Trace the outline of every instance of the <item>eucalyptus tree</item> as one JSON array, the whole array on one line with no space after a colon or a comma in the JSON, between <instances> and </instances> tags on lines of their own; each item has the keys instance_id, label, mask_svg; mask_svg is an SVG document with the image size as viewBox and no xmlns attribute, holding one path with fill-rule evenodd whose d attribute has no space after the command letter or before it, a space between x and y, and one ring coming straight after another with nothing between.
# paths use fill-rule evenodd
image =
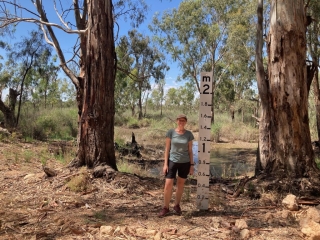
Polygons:
<instances>
[{"instance_id":1,"label":"eucalyptus tree","mask_svg":"<svg viewBox=\"0 0 320 240\"><path fill-rule=\"evenodd\" d=\"M174 88L169 88L166 94L165 99L165 106L169 109L175 109L179 107L180 107L180 100L178 94L178 89Z\"/></svg>"},{"instance_id":2,"label":"eucalyptus tree","mask_svg":"<svg viewBox=\"0 0 320 240\"><path fill-rule=\"evenodd\" d=\"M159 94L158 95L158 101L160 105L160 115L162 116L163 107L164 97L164 91L165 83L166 85L165 79L161 79L158 83L157 85L157 89Z\"/></svg>"},{"instance_id":3,"label":"eucalyptus tree","mask_svg":"<svg viewBox=\"0 0 320 240\"><path fill-rule=\"evenodd\" d=\"M151 89L150 80L154 79L157 84L164 77L164 73L168 68L165 62L164 56L158 49L153 46L149 37L139 33L135 29L128 32L128 37L124 36L120 39L119 46L122 52L126 51L126 56L130 56L131 61L132 60L130 65L128 65L128 61L124 61L124 67L119 60L119 68L127 72L129 77L134 81L134 87L129 88L131 92L137 91L137 103L139 110L139 119L141 119L143 114L142 111L143 93Z\"/></svg>"},{"instance_id":4,"label":"eucalyptus tree","mask_svg":"<svg viewBox=\"0 0 320 240\"><path fill-rule=\"evenodd\" d=\"M262 59L263 39L263 30L262 26L263 18L263 0L259 0L258 11L257 45L256 52L256 64L259 94L261 99L261 113L259 125L259 156L256 168L258 174L261 171L270 176L274 176L277 178L308 178L315 183L319 183L319 170L316 166L311 141L309 125L308 108L308 94L306 52L306 32L308 23L306 15L304 1L300 0L293 1L289 0L278 1L274 0L271 1L269 30L267 38L268 65L267 74L265 72Z\"/></svg>"},{"instance_id":5,"label":"eucalyptus tree","mask_svg":"<svg viewBox=\"0 0 320 240\"><path fill-rule=\"evenodd\" d=\"M55 64L55 58L53 58L51 62L50 56L46 55L45 53L42 57L41 55L42 60L41 65L37 71L35 76L36 78L34 82L35 84L38 98L43 98L44 100L44 108L48 107L47 106L48 100L53 102L55 98L56 99L60 98L59 87L58 72L61 68L56 65ZM35 96L35 92L33 92L34 97Z\"/></svg>"},{"instance_id":6,"label":"eucalyptus tree","mask_svg":"<svg viewBox=\"0 0 320 240\"><path fill-rule=\"evenodd\" d=\"M319 1L313 0L309 2L307 9L306 7L307 12L308 26L307 36L308 56L310 56L310 60L308 63L308 67L311 69L309 78L313 78L312 83L314 95L314 100L316 111L316 121L318 137L318 141L320 141L320 100L319 77L319 67L320 43L319 39L320 35L320 25L319 21L320 5ZM314 72L311 71L314 70Z\"/></svg>"},{"instance_id":7,"label":"eucalyptus tree","mask_svg":"<svg viewBox=\"0 0 320 240\"><path fill-rule=\"evenodd\" d=\"M151 105L153 108L153 110L156 110L160 108L161 104L160 99L161 99L160 95L160 91L157 88L153 88L155 89L152 89L151 94L151 98L149 98L148 103L149 107Z\"/></svg>"},{"instance_id":8,"label":"eucalyptus tree","mask_svg":"<svg viewBox=\"0 0 320 240\"><path fill-rule=\"evenodd\" d=\"M118 68L121 71L117 71L116 77L115 88L115 97L116 113L120 114L128 109L132 110L131 111L131 115L134 116L137 103L137 100L139 97L138 91L134 91L135 87L136 69L133 69L130 73L130 68L134 62L133 57L129 53L129 43L120 39L119 44L116 48L117 57L118 61Z\"/></svg>"},{"instance_id":9,"label":"eucalyptus tree","mask_svg":"<svg viewBox=\"0 0 320 240\"><path fill-rule=\"evenodd\" d=\"M173 60L178 62L182 72L180 79L186 80L192 82L200 93L199 78L201 71L213 71L213 91L215 91L230 64L225 64L225 69L216 69L218 62L226 62L226 55L229 50L228 43L240 45L237 42L228 42L228 38L230 34L242 36L236 32L242 28L234 28L231 33L228 28L234 14L242 4L244 9L247 1L243 1L227 0L223 1L201 0L183 0L178 9L174 9L166 12L161 16L155 16L153 20L153 25L149 27L153 32L158 43L171 55ZM245 41L239 40L241 47ZM214 105L212 105L212 111L214 114ZM214 104L214 92L212 96ZM229 57L228 62L232 61ZM215 120L213 115L212 120Z\"/></svg>"},{"instance_id":10,"label":"eucalyptus tree","mask_svg":"<svg viewBox=\"0 0 320 240\"><path fill-rule=\"evenodd\" d=\"M74 104L76 104L75 98L76 94L76 91L74 85L71 85L68 80L69 79L63 78L61 80L60 78L59 85L60 99L64 102L64 106L71 107L69 106L74 106Z\"/></svg>"},{"instance_id":11,"label":"eucalyptus tree","mask_svg":"<svg viewBox=\"0 0 320 240\"><path fill-rule=\"evenodd\" d=\"M5 123L9 128L17 127L19 120L21 106L24 89L26 85L30 84L31 74L33 69L39 69L41 60L41 56L45 54L50 55L50 50L44 41L41 32L32 31L29 37L23 37L21 42L16 43L8 52L8 59L6 63L6 67L3 71L1 75L3 76L1 82L4 88L9 88L9 103L7 106L0 98L0 109L3 113L5 117ZM15 110L17 101L18 99L18 105L17 116L15 116Z\"/></svg>"},{"instance_id":12,"label":"eucalyptus tree","mask_svg":"<svg viewBox=\"0 0 320 240\"><path fill-rule=\"evenodd\" d=\"M154 110L156 110L160 109L160 115L162 116L163 107L163 103L165 98L164 90L165 84L165 79L161 79L155 86L152 90L151 94L151 98L149 102L150 102L150 105L152 105Z\"/></svg>"},{"instance_id":13,"label":"eucalyptus tree","mask_svg":"<svg viewBox=\"0 0 320 240\"><path fill-rule=\"evenodd\" d=\"M185 113L191 112L192 111L192 107L194 103L195 95L196 90L194 84L187 82L185 85L181 86L177 89L177 95L179 99L180 103L180 109Z\"/></svg>"},{"instance_id":14,"label":"eucalyptus tree","mask_svg":"<svg viewBox=\"0 0 320 240\"><path fill-rule=\"evenodd\" d=\"M136 89L136 84L135 79L130 78L130 77L125 74L118 74L121 72L119 71L118 70L117 74L115 90L115 94L116 98L115 97L116 109L117 113L121 114L121 113L127 111L125 110L130 109L132 117L133 116L134 116L136 112L136 108L138 104L136 99L139 99L139 93ZM130 76L135 76L136 71L132 71Z\"/></svg>"},{"instance_id":15,"label":"eucalyptus tree","mask_svg":"<svg viewBox=\"0 0 320 240\"><path fill-rule=\"evenodd\" d=\"M243 112L252 110L252 100L254 96L254 92L252 90L253 83L256 82L255 73L255 21L254 21L256 5L256 1L241 0L243 1L236 1L233 5L234 10L230 14L230 21L228 25L228 36L226 44L228 50L226 52L223 64L219 64L221 69L225 70L222 76L223 80L220 83L227 81L228 83L232 83L233 87L230 86L229 91L225 88L224 89L226 95L225 99L229 101L231 114L235 111L242 112L242 119L245 113ZM222 87L220 84L218 88Z\"/></svg>"},{"instance_id":16,"label":"eucalyptus tree","mask_svg":"<svg viewBox=\"0 0 320 240\"><path fill-rule=\"evenodd\" d=\"M114 90L117 61L115 51L114 19L116 19L121 15L129 13L129 17L139 24L144 18L142 11L146 6L143 0L131 1L115 1L113 5L111 0L74 0L70 6L67 1L50 1L34 0L28 1L6 0L0 0L0 27L4 28L9 25L24 22L34 23L42 28L47 43L55 49L62 69L66 75L70 78L76 89L77 94L78 116L79 127L78 132L78 149L77 156L71 164L73 166L86 166L91 167L102 164L106 164L117 170L114 149L114 115L115 111L114 100ZM56 28L67 34L75 34L79 38L74 40L73 53L68 61L61 46L66 37L59 38L56 32ZM76 62L80 70L77 76L69 67L70 62ZM50 22L48 13L55 12L59 18L59 23ZM35 9L29 7L31 2ZM73 13L73 20L70 13Z\"/></svg>"}]
</instances>

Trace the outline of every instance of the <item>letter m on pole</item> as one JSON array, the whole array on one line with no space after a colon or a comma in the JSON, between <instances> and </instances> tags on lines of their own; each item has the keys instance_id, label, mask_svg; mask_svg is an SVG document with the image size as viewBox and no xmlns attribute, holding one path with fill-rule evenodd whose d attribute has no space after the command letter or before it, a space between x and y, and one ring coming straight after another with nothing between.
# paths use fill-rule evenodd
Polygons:
<instances>
[{"instance_id":1,"label":"letter m on pole","mask_svg":"<svg viewBox=\"0 0 320 240\"><path fill-rule=\"evenodd\" d=\"M203 76L202 79L203 82L211 82L211 77L209 76Z\"/></svg>"}]
</instances>

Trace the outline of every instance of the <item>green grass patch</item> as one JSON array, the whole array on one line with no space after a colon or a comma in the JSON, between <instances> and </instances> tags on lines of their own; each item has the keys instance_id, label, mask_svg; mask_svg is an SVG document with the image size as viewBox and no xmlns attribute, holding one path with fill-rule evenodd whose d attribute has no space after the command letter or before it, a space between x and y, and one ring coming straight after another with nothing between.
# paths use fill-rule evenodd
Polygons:
<instances>
[{"instance_id":1,"label":"green grass patch","mask_svg":"<svg viewBox=\"0 0 320 240\"><path fill-rule=\"evenodd\" d=\"M82 168L79 173L79 174L73 177L68 181L66 185L71 191L76 192L82 192L86 191L89 187L88 185L89 183L88 178L88 174L86 170L86 168Z\"/></svg>"},{"instance_id":2,"label":"green grass patch","mask_svg":"<svg viewBox=\"0 0 320 240\"><path fill-rule=\"evenodd\" d=\"M35 109L27 111L26 112L22 111L21 117L20 128L22 134L25 139L34 139L41 140L54 139L69 140L74 139L77 135L78 128L77 123L77 108L55 108L53 109Z\"/></svg>"},{"instance_id":3,"label":"green grass patch","mask_svg":"<svg viewBox=\"0 0 320 240\"><path fill-rule=\"evenodd\" d=\"M23 157L25 161L25 162L29 163L30 162L32 157L33 157L34 153L32 151L28 150L27 150L23 152Z\"/></svg>"}]
</instances>

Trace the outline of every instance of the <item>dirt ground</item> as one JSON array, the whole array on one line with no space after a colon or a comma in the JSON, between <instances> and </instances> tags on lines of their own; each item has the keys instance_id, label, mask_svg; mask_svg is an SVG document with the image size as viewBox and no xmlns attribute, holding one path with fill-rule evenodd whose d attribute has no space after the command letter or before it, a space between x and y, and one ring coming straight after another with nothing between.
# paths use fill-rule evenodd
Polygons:
<instances>
[{"instance_id":1,"label":"dirt ground","mask_svg":"<svg viewBox=\"0 0 320 240\"><path fill-rule=\"evenodd\" d=\"M117 172L111 179L92 177L92 170L83 169L71 169L52 155L45 155L49 144L36 142L32 143L1 141L0 149L0 239L97 239L239 239L243 237L247 239L281 239L285 240L306 239L300 230L298 221L308 206L300 206L300 210L295 212L289 212L282 207L281 202L284 197L271 192L266 192L257 198L250 194L250 187L237 197L232 197L231 192L235 185L239 183L239 179L212 179L210 187L210 202L208 211L199 211L196 207L196 180L191 178L187 182L181 206L183 213L181 217L172 213L161 219L157 217L163 202L162 189L163 191L164 178L145 177ZM148 149L154 148L162 161L161 142L149 141L138 134L137 140ZM248 154L242 152L241 160L252 161L252 149L256 145L241 143L248 147ZM49 178L45 173L42 166L43 162L58 175ZM109 236L100 237L103 229L109 229ZM147 159L149 154L142 151L142 159ZM239 220L243 220L247 226L239 227ZM234 147L236 143L223 143L227 146ZM151 158L158 158L153 154Z\"/></svg>"}]
</instances>

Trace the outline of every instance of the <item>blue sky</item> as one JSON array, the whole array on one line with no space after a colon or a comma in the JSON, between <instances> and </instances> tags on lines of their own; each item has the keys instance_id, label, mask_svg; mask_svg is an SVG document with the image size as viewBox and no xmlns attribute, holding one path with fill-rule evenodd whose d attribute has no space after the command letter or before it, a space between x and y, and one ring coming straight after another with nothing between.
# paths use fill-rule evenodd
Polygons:
<instances>
[{"instance_id":1,"label":"blue sky","mask_svg":"<svg viewBox=\"0 0 320 240\"><path fill-rule=\"evenodd\" d=\"M147 14L146 12L147 17L144 23L142 24L138 27L138 31L142 34L147 35L151 35L150 30L149 32L148 26L152 23L152 19L154 15L154 14L159 13L161 14L165 11L170 10L174 8L178 8L181 1L183 0L145 0L147 4L148 4L150 9L149 10ZM172 62L168 55L168 65L170 66L170 70L166 73L166 77L165 78L166 84L165 89L167 90L172 87L177 87L182 85L184 83L180 82L176 82L177 77L181 74L180 70L176 62ZM121 22L123 21L119 22L120 26L120 36L125 35L128 31L132 29L129 23L127 22Z\"/></svg>"},{"instance_id":2,"label":"blue sky","mask_svg":"<svg viewBox=\"0 0 320 240\"><path fill-rule=\"evenodd\" d=\"M163 11L172 9L173 8L178 8L180 3L183 0L146 0L146 3L149 4L149 11L146 13L147 17L144 23L138 27L138 31L143 34L148 35L152 34L149 32L148 25L152 23L152 18L156 12L162 13ZM68 60L68 56L72 56L72 49L76 40L76 34L68 34L58 29L54 28L56 33L62 49L66 56ZM170 66L170 70L167 72L165 80L166 82L166 89L179 86L183 83L175 81L180 73L177 64L168 59L168 63ZM12 38L8 36L3 39L11 44L15 42L20 41L21 36L26 36L31 30L35 29L36 25L32 23L18 23L15 38ZM53 6L53 1L45 0L45 9L48 16L50 22L60 23L55 13ZM124 20L119 21L120 28L119 37L126 34L130 30L132 29L129 22L125 22ZM36 12L35 8L32 4L31 1L21 0L23 6L35 12ZM72 4L72 0L62 0L67 4ZM0 49L0 55L5 56L5 52ZM66 77L62 72L60 77ZM4 97L7 94L3 94ZM35 16L29 15L31 17Z\"/></svg>"}]
</instances>

